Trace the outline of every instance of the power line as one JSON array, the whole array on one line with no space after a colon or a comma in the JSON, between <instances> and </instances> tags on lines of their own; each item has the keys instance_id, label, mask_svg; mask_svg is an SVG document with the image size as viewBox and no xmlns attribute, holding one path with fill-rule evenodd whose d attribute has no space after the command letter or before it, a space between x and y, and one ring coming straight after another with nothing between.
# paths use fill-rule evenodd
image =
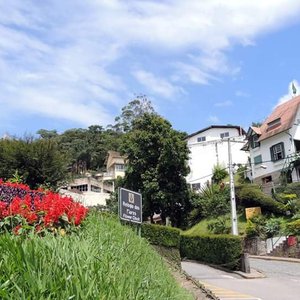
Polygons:
<instances>
[{"instance_id":1,"label":"power line","mask_svg":"<svg viewBox=\"0 0 300 300\"><path fill-rule=\"evenodd\" d=\"M264 160L266 161L262 161L257 164L253 163L255 162L246 163L242 164L243 163L232 163L233 166L248 166L252 164L255 166L261 164L269 162L275 162L272 160ZM201 177L188 181L190 182L194 182L214 175L214 173L210 173L212 174L205 175ZM229 165L228 167L226 167L220 170L223 170L221 171L229 169ZM242 170L244 171L242 172L246 171L247 171L247 170ZM248 171L250 171L252 170L248 170Z\"/></svg>"}]
</instances>

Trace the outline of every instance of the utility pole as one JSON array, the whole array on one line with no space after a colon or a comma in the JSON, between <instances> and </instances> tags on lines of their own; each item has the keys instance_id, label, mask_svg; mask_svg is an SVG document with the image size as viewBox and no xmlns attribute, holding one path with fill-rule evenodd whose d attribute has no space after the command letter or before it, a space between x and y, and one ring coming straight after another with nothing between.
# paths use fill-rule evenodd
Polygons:
<instances>
[{"instance_id":1,"label":"utility pole","mask_svg":"<svg viewBox=\"0 0 300 300\"><path fill-rule=\"evenodd\" d=\"M232 230L232 234L234 235L238 235L237 217L236 208L235 191L234 182L233 169L232 162L232 158L231 147L230 138L228 138L228 154L229 168L230 184L230 188L231 208L231 212Z\"/></svg>"}]
</instances>

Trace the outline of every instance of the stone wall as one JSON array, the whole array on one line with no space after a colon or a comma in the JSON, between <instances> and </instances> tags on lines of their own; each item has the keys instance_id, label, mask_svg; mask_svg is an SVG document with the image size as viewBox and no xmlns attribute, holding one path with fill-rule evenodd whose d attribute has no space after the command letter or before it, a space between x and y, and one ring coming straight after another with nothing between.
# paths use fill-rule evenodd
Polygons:
<instances>
[{"instance_id":1,"label":"stone wall","mask_svg":"<svg viewBox=\"0 0 300 300\"><path fill-rule=\"evenodd\" d=\"M256 237L254 238L248 238L244 240L244 252L248 253L252 255L267 255L267 246L266 241L259 239L261 238Z\"/></svg>"}]
</instances>

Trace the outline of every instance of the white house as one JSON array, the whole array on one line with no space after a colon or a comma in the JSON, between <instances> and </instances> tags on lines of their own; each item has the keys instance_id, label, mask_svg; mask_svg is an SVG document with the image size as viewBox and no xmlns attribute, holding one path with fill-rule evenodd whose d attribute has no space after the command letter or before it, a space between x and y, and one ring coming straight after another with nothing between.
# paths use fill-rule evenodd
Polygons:
<instances>
[{"instance_id":1,"label":"white house","mask_svg":"<svg viewBox=\"0 0 300 300\"><path fill-rule=\"evenodd\" d=\"M113 151L109 151L105 161L106 168L106 172L94 174L94 175L87 173L83 176L79 178L76 178L66 186L60 189L60 193L64 195L71 196L74 200L82 203L86 206L106 205L106 201L110 196L110 195L115 189L114 184L117 177L124 177L125 173L125 158L121 156L119 152Z\"/></svg>"},{"instance_id":2,"label":"white house","mask_svg":"<svg viewBox=\"0 0 300 300\"><path fill-rule=\"evenodd\" d=\"M252 179L254 183L261 185L267 191L280 183L282 179L288 182L296 182L300 180L300 112L299 108L300 100L300 95L276 107L271 114L260 127L250 127L247 134L248 144L244 149L249 150L250 154Z\"/></svg>"},{"instance_id":3,"label":"white house","mask_svg":"<svg viewBox=\"0 0 300 300\"><path fill-rule=\"evenodd\" d=\"M190 135L186 138L187 144L190 151L189 160L190 173L187 177L187 182L191 185L194 190L198 190L208 182L211 180L213 167L217 165L223 166L226 169L229 165L229 142L232 155L232 163L237 165L241 164L246 165L248 158L248 154L240 149L246 144L245 135L245 131L240 126L224 125L213 125L196 132Z\"/></svg>"}]
</instances>

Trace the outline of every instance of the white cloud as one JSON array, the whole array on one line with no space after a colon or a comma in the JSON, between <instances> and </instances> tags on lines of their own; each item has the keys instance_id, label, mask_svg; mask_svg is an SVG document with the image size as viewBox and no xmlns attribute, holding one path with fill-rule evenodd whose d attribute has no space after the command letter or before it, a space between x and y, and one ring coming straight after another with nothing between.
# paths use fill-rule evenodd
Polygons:
<instances>
[{"instance_id":1,"label":"white cloud","mask_svg":"<svg viewBox=\"0 0 300 300\"><path fill-rule=\"evenodd\" d=\"M220 123L220 119L218 117L214 115L210 115L207 120L208 121L214 124Z\"/></svg>"},{"instance_id":2,"label":"white cloud","mask_svg":"<svg viewBox=\"0 0 300 300\"><path fill-rule=\"evenodd\" d=\"M250 97L250 94L246 92L239 90L238 89L235 93L235 96L240 97L246 98Z\"/></svg>"},{"instance_id":3,"label":"white cloud","mask_svg":"<svg viewBox=\"0 0 300 300\"><path fill-rule=\"evenodd\" d=\"M153 1L89 0L85 1L73 0L43 2L16 0L0 2L0 104L18 111L26 110L27 113L37 113L61 119L66 119L85 124L101 119L105 122L111 119L113 112L104 107L116 108L123 105L129 100L127 96L137 89L128 74L133 74L136 80L152 92L166 98L172 98L184 93L183 88L177 86L179 81L183 83L208 84L212 81L219 80L219 76L236 74L239 70L239 66L228 60L227 52L236 45L254 45L256 37L285 26L297 20L300 10L300 1L296 0L235 0L185 1L177 0ZM152 69L152 61L162 60L159 69ZM132 66L143 66L143 70L135 70Z\"/></svg>"},{"instance_id":4,"label":"white cloud","mask_svg":"<svg viewBox=\"0 0 300 300\"><path fill-rule=\"evenodd\" d=\"M231 106L233 105L232 101L228 100L225 101L221 102L219 102L214 104L215 107L226 107Z\"/></svg>"},{"instance_id":5,"label":"white cloud","mask_svg":"<svg viewBox=\"0 0 300 300\"><path fill-rule=\"evenodd\" d=\"M171 98L182 91L181 88L177 87L166 80L167 79L157 77L153 74L149 72L147 72L143 70L137 70L132 72L132 75L143 85L151 92L167 98Z\"/></svg>"},{"instance_id":6,"label":"white cloud","mask_svg":"<svg viewBox=\"0 0 300 300\"><path fill-rule=\"evenodd\" d=\"M291 100L294 95L292 85L293 87L293 83L296 90L296 95L300 95L300 86L297 80L293 80L289 83L288 88L288 93L281 97L278 102L276 106L277 106L289 100Z\"/></svg>"}]
</instances>

